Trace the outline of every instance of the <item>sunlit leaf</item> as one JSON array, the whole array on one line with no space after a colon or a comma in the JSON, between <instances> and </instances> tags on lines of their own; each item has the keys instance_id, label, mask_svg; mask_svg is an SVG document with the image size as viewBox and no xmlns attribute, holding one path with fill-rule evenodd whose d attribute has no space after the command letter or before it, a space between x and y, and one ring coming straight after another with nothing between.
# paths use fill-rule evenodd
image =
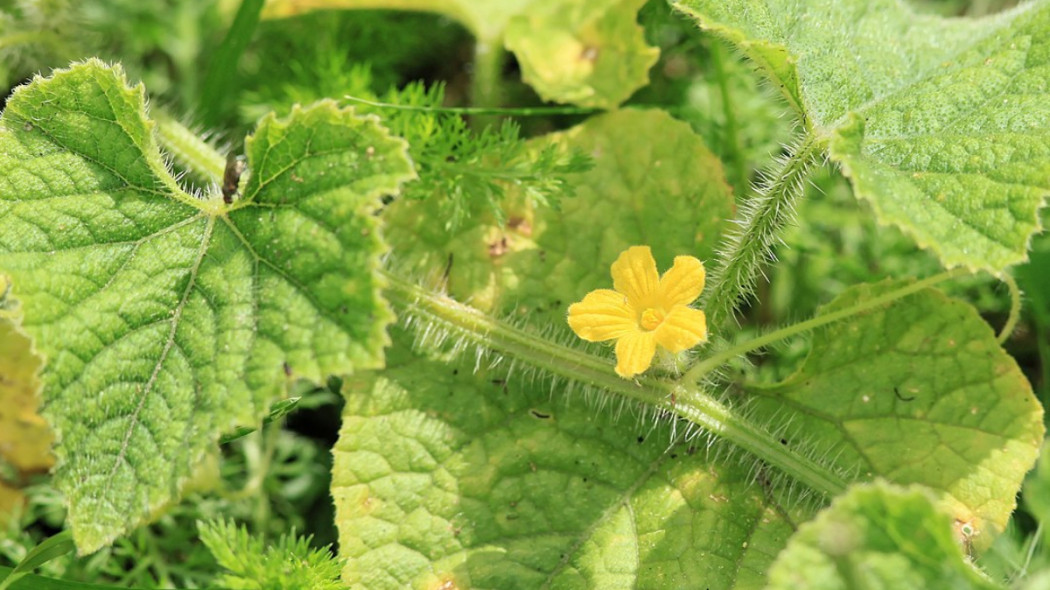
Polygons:
<instances>
[{"instance_id":1,"label":"sunlit leaf","mask_svg":"<svg viewBox=\"0 0 1050 590\"><path fill-rule=\"evenodd\" d=\"M802 454L820 457L862 482L879 476L898 484L921 484L939 493L959 536L975 547L986 547L1003 528L1016 505L1016 496L1025 473L1032 467L1044 434L1043 411L1016 362L1001 349L993 332L972 307L928 288L883 308L837 322L817 332L808 358L796 373L777 386L752 388L755 415L785 425L782 443ZM886 283L853 287L821 311L831 313L885 293L901 283Z\"/></svg>"},{"instance_id":2,"label":"sunlit leaf","mask_svg":"<svg viewBox=\"0 0 1050 590\"><path fill-rule=\"evenodd\" d=\"M510 21L506 34L506 45L516 56L521 66L523 78L545 100L602 108L612 108L624 101L637 89L648 84L648 70L657 61L659 50L646 44L642 28L636 21L638 11L646 0L538 0Z\"/></svg>"},{"instance_id":3,"label":"sunlit leaf","mask_svg":"<svg viewBox=\"0 0 1050 590\"><path fill-rule=\"evenodd\" d=\"M655 426L628 413L618 419L610 412L597 412L580 400L567 403L563 395L553 401L546 385L523 386L520 379L505 380L502 372L473 372L473 359L451 364L419 358L395 343L385 372L346 383L342 433L334 450L333 487L341 557L347 559L342 578L353 588L498 588L502 590L541 588L708 588L760 587L772 559L793 531L792 520L809 516L771 501L767 490L753 481L748 465L715 460L705 446L676 437L667 421Z\"/></svg>"},{"instance_id":4,"label":"sunlit leaf","mask_svg":"<svg viewBox=\"0 0 1050 590\"><path fill-rule=\"evenodd\" d=\"M404 143L391 138L373 119L359 118L329 102L293 111L288 120L264 119L246 145L251 175L240 198L227 205L219 193L199 198L182 190L166 169L146 114L142 87L128 87L120 69L92 60L23 86L12 95L0 123L0 270L11 277L23 316L22 325L46 363L42 376L47 418L56 432L56 484L66 495L73 534L80 552L91 552L150 517L178 497L180 488L225 429L259 421L288 373L313 380L381 364L389 313L373 273L383 248L373 214L381 196L394 192L413 174Z\"/></svg>"},{"instance_id":5,"label":"sunlit leaf","mask_svg":"<svg viewBox=\"0 0 1050 590\"><path fill-rule=\"evenodd\" d=\"M771 78L851 181L858 197L869 202L880 222L898 225L922 247L934 250L945 264L998 271L1024 259L1029 237L1040 228L1036 211L1050 191L1050 34L1050 1L1033 2L1003 14L981 19L949 19L917 14L901 0L853 0L834 2L815 0L677 0L674 6L695 18L701 26L735 44Z\"/></svg>"},{"instance_id":6,"label":"sunlit leaf","mask_svg":"<svg viewBox=\"0 0 1050 590\"><path fill-rule=\"evenodd\" d=\"M950 519L938 510L933 497L920 488L903 488L880 483L854 487L809 523L803 524L777 559L770 572L770 590L835 590L847 588L879 588L898 590L941 588L992 589L1001 588L982 575L968 560L953 534Z\"/></svg>"}]
</instances>

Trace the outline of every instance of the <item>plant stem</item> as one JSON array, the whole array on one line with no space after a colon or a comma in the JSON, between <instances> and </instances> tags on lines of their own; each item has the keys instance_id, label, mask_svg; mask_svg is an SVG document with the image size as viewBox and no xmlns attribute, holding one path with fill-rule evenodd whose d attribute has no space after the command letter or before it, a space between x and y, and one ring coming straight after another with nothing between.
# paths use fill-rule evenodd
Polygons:
<instances>
[{"instance_id":1,"label":"plant stem","mask_svg":"<svg viewBox=\"0 0 1050 590\"><path fill-rule=\"evenodd\" d=\"M417 105L404 105L371 100L348 95L343 95L345 100L374 107L405 111L444 113L464 115L493 115L522 116L580 115L601 112L599 108L563 105L559 106L511 107L507 108L497 107L437 107Z\"/></svg>"},{"instance_id":2,"label":"plant stem","mask_svg":"<svg viewBox=\"0 0 1050 590\"><path fill-rule=\"evenodd\" d=\"M205 184L218 184L223 176L225 158L214 148L203 140L195 133L174 119L162 110L157 109L150 113L156 124L156 136L162 148L181 166Z\"/></svg>"},{"instance_id":3,"label":"plant stem","mask_svg":"<svg viewBox=\"0 0 1050 590\"><path fill-rule=\"evenodd\" d=\"M475 44L473 68L471 86L471 101L476 107L487 108L499 107L502 103L501 80L502 69L504 64L505 53L499 40L487 39L478 37ZM491 115L479 115L474 117L473 123L477 129L482 129L495 123L496 119Z\"/></svg>"},{"instance_id":4,"label":"plant stem","mask_svg":"<svg viewBox=\"0 0 1050 590\"><path fill-rule=\"evenodd\" d=\"M791 325L725 349L693 365L680 380L685 383L696 383L717 368L737 357L764 347L772 343L882 306L922 290L937 283L968 273L966 269L960 268L936 275L862 302L858 304L832 312L818 315L806 321Z\"/></svg>"},{"instance_id":5,"label":"plant stem","mask_svg":"<svg viewBox=\"0 0 1050 590\"><path fill-rule=\"evenodd\" d=\"M1001 346L1011 336L1020 318L1022 304L1021 299L1021 293L1016 281L1012 276L1004 273L1002 279L1009 288L1011 299L1011 306L1007 320L998 336L998 342Z\"/></svg>"},{"instance_id":6,"label":"plant stem","mask_svg":"<svg viewBox=\"0 0 1050 590\"><path fill-rule=\"evenodd\" d=\"M803 183L819 152L817 139L808 133L795 150L767 175L757 188L757 194L744 203L738 221L739 229L730 234L718 255L718 264L712 273L711 279L713 286L701 304L708 313L709 323L715 330L727 324L737 306L753 292L756 277L765 263L772 259L772 248L794 215L795 202L803 192Z\"/></svg>"},{"instance_id":7,"label":"plant stem","mask_svg":"<svg viewBox=\"0 0 1050 590\"><path fill-rule=\"evenodd\" d=\"M379 271L387 282L386 295L403 313L416 316L431 325L438 325L482 349L495 349L543 372L586 384L685 419L747 451L814 490L828 496L836 495L845 489L846 483L839 475L806 457L798 455L782 445L769 433L749 421L735 409L715 399L694 384L667 381L645 376L627 381L615 375L608 361L552 342L500 321L440 294L429 291L385 271Z\"/></svg>"},{"instance_id":8,"label":"plant stem","mask_svg":"<svg viewBox=\"0 0 1050 590\"><path fill-rule=\"evenodd\" d=\"M743 194L748 186L748 177L743 159L737 122L731 98L729 84L729 78L725 69L726 51L721 40L713 38L710 47L711 58L719 88L725 122L723 138L727 159L731 165L732 173L732 184L737 194Z\"/></svg>"}]
</instances>

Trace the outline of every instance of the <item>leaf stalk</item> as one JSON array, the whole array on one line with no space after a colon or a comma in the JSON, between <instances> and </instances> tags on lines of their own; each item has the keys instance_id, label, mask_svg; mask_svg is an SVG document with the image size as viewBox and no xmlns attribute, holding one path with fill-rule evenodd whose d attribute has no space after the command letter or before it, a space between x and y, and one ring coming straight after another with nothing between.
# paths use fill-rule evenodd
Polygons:
<instances>
[{"instance_id":1,"label":"leaf stalk","mask_svg":"<svg viewBox=\"0 0 1050 590\"><path fill-rule=\"evenodd\" d=\"M841 476L822 465L785 447L770 433L751 422L736 409L719 401L695 384L648 377L625 380L615 375L609 361L553 342L491 317L480 311L418 286L385 270L380 272L387 283L386 295L402 313L415 316L449 330L480 348L497 350L546 373L586 384L686 420L750 453L828 498L845 490L847 483Z\"/></svg>"}]
</instances>

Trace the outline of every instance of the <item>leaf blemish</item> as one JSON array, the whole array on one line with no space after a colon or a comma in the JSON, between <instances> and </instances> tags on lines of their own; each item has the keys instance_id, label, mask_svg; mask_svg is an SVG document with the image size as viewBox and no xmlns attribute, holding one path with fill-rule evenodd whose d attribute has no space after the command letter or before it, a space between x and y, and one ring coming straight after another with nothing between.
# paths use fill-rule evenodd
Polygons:
<instances>
[{"instance_id":1,"label":"leaf blemish","mask_svg":"<svg viewBox=\"0 0 1050 590\"><path fill-rule=\"evenodd\" d=\"M896 397L900 400L905 402L909 402L915 400L917 396L912 396L906 397L902 395L897 387L894 387L893 390Z\"/></svg>"}]
</instances>

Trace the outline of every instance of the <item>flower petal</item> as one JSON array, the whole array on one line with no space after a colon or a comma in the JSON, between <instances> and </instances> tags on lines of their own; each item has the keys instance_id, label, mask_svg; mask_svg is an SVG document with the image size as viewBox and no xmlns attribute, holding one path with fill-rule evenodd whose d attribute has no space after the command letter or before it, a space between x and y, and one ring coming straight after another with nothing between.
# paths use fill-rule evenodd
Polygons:
<instances>
[{"instance_id":1,"label":"flower petal","mask_svg":"<svg viewBox=\"0 0 1050 590\"><path fill-rule=\"evenodd\" d=\"M656 342L668 350L676 353L693 347L707 339L706 315L703 311L676 305L653 332Z\"/></svg>"},{"instance_id":2,"label":"flower petal","mask_svg":"<svg viewBox=\"0 0 1050 590\"><path fill-rule=\"evenodd\" d=\"M615 372L623 378L631 378L649 368L656 351L656 340L653 332L642 332L638 331L620 336L615 348L617 360Z\"/></svg>"},{"instance_id":3,"label":"flower petal","mask_svg":"<svg viewBox=\"0 0 1050 590\"><path fill-rule=\"evenodd\" d=\"M688 305L698 298L704 287L705 281L705 271L703 263L697 258L690 256L677 256L672 267L664 273L659 282L659 290L662 304L667 308L678 305Z\"/></svg>"},{"instance_id":4,"label":"flower petal","mask_svg":"<svg viewBox=\"0 0 1050 590\"><path fill-rule=\"evenodd\" d=\"M659 279L656 264L649 246L632 246L622 253L610 268L615 290L627 295L630 305L637 310L654 305L653 299L658 291Z\"/></svg>"},{"instance_id":5,"label":"flower petal","mask_svg":"<svg viewBox=\"0 0 1050 590\"><path fill-rule=\"evenodd\" d=\"M593 342L603 341L621 337L625 334L639 330L634 313L627 303L625 295L609 289L600 289L588 293L581 302L573 303L568 310L568 323L580 338Z\"/></svg>"}]
</instances>

